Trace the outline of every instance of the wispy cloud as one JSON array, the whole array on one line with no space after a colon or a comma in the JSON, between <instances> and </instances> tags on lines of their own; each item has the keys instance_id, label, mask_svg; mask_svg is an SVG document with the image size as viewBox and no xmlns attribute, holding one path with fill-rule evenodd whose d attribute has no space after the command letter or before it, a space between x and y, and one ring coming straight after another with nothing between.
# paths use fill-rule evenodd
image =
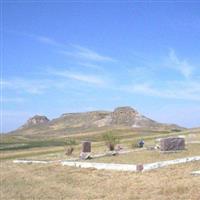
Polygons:
<instances>
[{"instance_id":1,"label":"wispy cloud","mask_svg":"<svg viewBox=\"0 0 200 200\"><path fill-rule=\"evenodd\" d=\"M8 89L16 90L19 93L25 92L31 94L42 94L48 87L48 85L43 83L45 82L44 81L36 80L30 80L19 78L14 78L16 79L2 80L1 83L2 87Z\"/></svg>"},{"instance_id":2,"label":"wispy cloud","mask_svg":"<svg viewBox=\"0 0 200 200\"><path fill-rule=\"evenodd\" d=\"M83 66L87 68L94 69L95 70L104 71L102 67L97 64L95 64L88 62L78 62L77 64L81 66Z\"/></svg>"},{"instance_id":3,"label":"wispy cloud","mask_svg":"<svg viewBox=\"0 0 200 200\"><path fill-rule=\"evenodd\" d=\"M64 43L60 42L51 37L47 36L34 34L22 32L14 31L12 31L12 33L16 33L15 34L23 36L28 37L33 40L37 41L44 44L50 45L56 47L65 48L69 47Z\"/></svg>"},{"instance_id":4,"label":"wispy cloud","mask_svg":"<svg viewBox=\"0 0 200 200\"><path fill-rule=\"evenodd\" d=\"M40 42L51 45L61 47L66 47L66 45L57 41L52 38L51 38L44 36L40 36L35 35L31 36L33 37Z\"/></svg>"},{"instance_id":5,"label":"wispy cloud","mask_svg":"<svg viewBox=\"0 0 200 200\"><path fill-rule=\"evenodd\" d=\"M60 42L55 39L48 36L32 34L23 32L13 31L8 31L10 32L19 35L25 36L33 39L45 44L51 45L56 47L60 47L60 48L59 52L66 55L71 56L89 61L93 61L100 62L105 61L103 62L110 61L108 62L113 62L117 61L115 59L110 57L111 56L106 56L98 53L95 51L88 48L84 47L80 45L73 45Z\"/></svg>"},{"instance_id":6,"label":"wispy cloud","mask_svg":"<svg viewBox=\"0 0 200 200\"><path fill-rule=\"evenodd\" d=\"M187 78L187 79L191 77L195 68L184 59L182 59L178 58L178 57L173 49L171 49L168 56L168 60L167 63L168 67L169 67L178 71L186 78Z\"/></svg>"},{"instance_id":7,"label":"wispy cloud","mask_svg":"<svg viewBox=\"0 0 200 200\"><path fill-rule=\"evenodd\" d=\"M98 53L95 51L85 47L78 45L67 45L57 41L54 39L46 36L32 35L30 36L32 37L40 42L50 45L62 48L59 52L65 55L71 56L77 58L88 61L103 62L113 62L117 61L115 59L110 57L111 56L106 56ZM67 49L69 50L66 50Z\"/></svg>"},{"instance_id":8,"label":"wispy cloud","mask_svg":"<svg viewBox=\"0 0 200 200\"><path fill-rule=\"evenodd\" d=\"M144 63L144 67L133 67L130 71L130 75L135 78L129 80L130 84L122 85L118 88L123 91L141 95L157 97L161 98L176 99L187 100L200 101L200 78L198 78L198 74L194 74L194 71L197 69L196 66L192 65L184 58L180 59L176 54L175 50L171 49L166 57L167 59L156 61L156 68L152 62L152 67L150 67ZM168 68L168 75L166 78L164 74L163 66ZM176 75L178 71L179 75Z\"/></svg>"},{"instance_id":9,"label":"wispy cloud","mask_svg":"<svg viewBox=\"0 0 200 200\"><path fill-rule=\"evenodd\" d=\"M116 85L109 84L105 77L109 74L103 73L96 74L87 68L87 70L81 69L81 72L77 70L78 67L83 66L92 69L99 69L98 73L102 68L98 65L104 63L116 62L117 60L109 56L98 53L95 51L79 45L66 45L50 37L30 34L29 36L42 43L58 47L57 51L72 58L75 58L75 63L79 66L75 69L65 70L54 69L49 71L48 76L49 80L29 80L20 78L7 80L1 83L4 87L26 92L32 94L42 94L47 90L53 88L66 88L68 83L64 80L73 80L78 82L85 83L90 86L103 86L111 89L113 88L117 88L117 90L122 90L126 92L131 92L144 95L165 98L178 99L193 100L200 101L200 81L193 78L196 67L192 65L184 58L179 58L174 49L171 49L167 55L167 59L164 61L161 59L155 63L157 67L149 67L149 59L145 59L144 57L139 57L142 61L142 65L135 67L126 67L126 70L119 66L116 73L117 77L113 73L110 77L115 81ZM178 77L180 81L164 80L160 84L155 80L161 80L163 76L162 66L169 68L169 75L174 75L174 71L177 71L181 77ZM121 78L122 73L126 79ZM153 61L150 65L154 65ZM123 85L125 81L127 85ZM171 76L176 78L176 76ZM118 66L119 62L117 62Z\"/></svg>"},{"instance_id":10,"label":"wispy cloud","mask_svg":"<svg viewBox=\"0 0 200 200\"><path fill-rule=\"evenodd\" d=\"M80 59L88 61L103 62L107 61L111 62L115 62L116 60L108 56L102 55L90 49L77 45L72 45L73 48L72 51L59 51L62 53L68 56L70 56Z\"/></svg>"},{"instance_id":11,"label":"wispy cloud","mask_svg":"<svg viewBox=\"0 0 200 200\"><path fill-rule=\"evenodd\" d=\"M99 85L103 85L105 84L105 80L102 78L96 75L90 74L84 74L76 72L73 72L65 70L61 71L57 70L50 70L49 73L56 76L63 77L79 81L91 84L97 85L101 86Z\"/></svg>"},{"instance_id":12,"label":"wispy cloud","mask_svg":"<svg viewBox=\"0 0 200 200\"><path fill-rule=\"evenodd\" d=\"M167 82L163 87L159 87L152 84L146 83L137 83L132 85L126 86L121 87L120 89L124 91L143 95L150 96L165 98L174 99L191 100L200 101L200 82L194 81L170 81L172 82Z\"/></svg>"},{"instance_id":13,"label":"wispy cloud","mask_svg":"<svg viewBox=\"0 0 200 200\"><path fill-rule=\"evenodd\" d=\"M21 94L26 93L30 95L40 95L45 93L48 91L58 90L62 90L68 88L74 88L74 87L71 80L76 81L78 85L79 83L83 83L88 84L84 86L87 87L93 86L92 87L106 86L106 82L105 78L92 74L68 71L66 70L54 70L50 69L52 70L48 70L46 74L48 78L33 79L19 78L12 78L4 80L1 80L0 85L4 88L2 89L15 91L17 94ZM2 101L5 102L21 102L24 100L20 98L3 98Z\"/></svg>"}]
</instances>

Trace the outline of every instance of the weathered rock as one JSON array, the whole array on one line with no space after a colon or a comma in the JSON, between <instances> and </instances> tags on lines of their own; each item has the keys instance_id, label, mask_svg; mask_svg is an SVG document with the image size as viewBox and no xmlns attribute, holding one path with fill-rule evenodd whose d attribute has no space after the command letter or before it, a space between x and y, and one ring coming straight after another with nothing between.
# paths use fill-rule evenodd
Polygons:
<instances>
[{"instance_id":1,"label":"weathered rock","mask_svg":"<svg viewBox=\"0 0 200 200\"><path fill-rule=\"evenodd\" d=\"M147 133L150 133L151 130L160 130L158 131L177 129L183 130L184 129L176 125L159 123L146 117L138 112L138 111L130 107L126 106L127 107L120 107L116 108L113 112L109 111L95 111L79 113L64 113L61 117L54 119L49 122L49 119L46 117L37 115L29 119L25 125L15 131L12 131L12 133L19 134L27 134L31 135L41 134L50 135L61 134L65 135L66 131L69 134L79 133L102 130L105 128L105 130L109 129L124 128L132 128L136 129L147 130ZM41 130L41 126L42 128L44 124L46 127Z\"/></svg>"},{"instance_id":2,"label":"weathered rock","mask_svg":"<svg viewBox=\"0 0 200 200\"><path fill-rule=\"evenodd\" d=\"M112 122L110 123L118 125L124 124L122 125L132 125L134 121L135 117L138 113L137 111L130 107L119 107L114 110L115 111L111 114Z\"/></svg>"},{"instance_id":3,"label":"weathered rock","mask_svg":"<svg viewBox=\"0 0 200 200\"><path fill-rule=\"evenodd\" d=\"M34 125L45 124L49 122L50 120L45 116L36 115L31 118L27 120L27 122L20 128L25 128L30 127Z\"/></svg>"},{"instance_id":4,"label":"weathered rock","mask_svg":"<svg viewBox=\"0 0 200 200\"><path fill-rule=\"evenodd\" d=\"M160 150L163 151L169 151L184 150L185 148L185 140L184 138L180 138L170 137L168 138L164 138L160 140Z\"/></svg>"}]
</instances>

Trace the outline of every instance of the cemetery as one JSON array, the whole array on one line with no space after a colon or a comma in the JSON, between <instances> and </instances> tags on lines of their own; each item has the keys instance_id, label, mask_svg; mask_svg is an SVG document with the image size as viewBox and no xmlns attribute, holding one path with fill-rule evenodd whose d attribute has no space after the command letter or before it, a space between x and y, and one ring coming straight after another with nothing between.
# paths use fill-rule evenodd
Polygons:
<instances>
[{"instance_id":1,"label":"cemetery","mask_svg":"<svg viewBox=\"0 0 200 200\"><path fill-rule=\"evenodd\" d=\"M109 139L106 143L108 150L105 152L96 154L92 152L92 142L87 140L81 142L81 146L80 153L78 157L73 157L72 153L74 149L70 144L66 150L66 155L71 158L60 160L22 160L14 160L13 163L43 164L54 163L54 162L59 163L63 166L68 166L82 168L90 168L108 170L124 171L135 172L143 172L164 167L171 165L180 164L189 162L200 161L200 155L193 155L191 151L194 147L196 152L197 145L192 144L185 145L185 140L183 137L179 137L168 137L156 139L159 143L154 146L149 147L144 145L146 143L142 140L139 139L137 147L139 148L131 149L124 149L121 144L114 143ZM200 147L198 146L198 147L200 151Z\"/></svg>"},{"instance_id":2,"label":"cemetery","mask_svg":"<svg viewBox=\"0 0 200 200\"><path fill-rule=\"evenodd\" d=\"M127 199L140 198L144 187L146 192L142 196L143 199L155 199L158 197L165 200L165 196L172 199L181 195L184 199L189 199L191 195L198 200L198 193L195 188L199 185L200 153L200 146L198 142L200 139L200 134L191 134L190 132L174 133L153 133L149 135L130 131L118 131L113 134L104 136L104 134L91 136L90 134L82 136L66 137L64 145L55 147L46 147L12 151L5 151L0 155L3 160L1 170L3 172L2 179L6 186L1 188L10 200L19 197L20 190L20 199L27 199L31 196L37 199L46 199L48 194L50 198L57 199L105 199L104 195L110 199ZM20 189L23 185L23 190ZM119 191L121 195L118 196Z\"/></svg>"}]
</instances>

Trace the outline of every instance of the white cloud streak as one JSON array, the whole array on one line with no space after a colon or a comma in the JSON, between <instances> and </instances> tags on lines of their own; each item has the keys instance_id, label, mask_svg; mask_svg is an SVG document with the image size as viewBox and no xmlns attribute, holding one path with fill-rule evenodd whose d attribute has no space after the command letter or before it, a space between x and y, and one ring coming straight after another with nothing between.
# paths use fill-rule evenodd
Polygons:
<instances>
[{"instance_id":1,"label":"white cloud streak","mask_svg":"<svg viewBox=\"0 0 200 200\"><path fill-rule=\"evenodd\" d=\"M176 75L177 79L173 80L167 79L169 80L163 79L164 75L161 70L163 68L155 68L152 70L148 67L133 68L133 72L134 80L130 84L119 86L120 90L127 92L149 96L158 97L168 99L178 99L185 100L200 101L200 79L194 72L196 67L188 63L186 59L182 59L178 58L175 51L172 48L167 56L167 60L163 62L157 63L157 66L164 66L170 69L169 74L173 76L176 70L181 76Z\"/></svg>"},{"instance_id":2,"label":"white cloud streak","mask_svg":"<svg viewBox=\"0 0 200 200\"><path fill-rule=\"evenodd\" d=\"M1 82L2 87L7 89L11 89L17 91L18 93L22 93L25 92L31 94L42 94L48 87L47 83L46 85L45 82L46 81L34 80L30 80L19 78L15 78L17 79L12 79L6 80Z\"/></svg>"},{"instance_id":3,"label":"white cloud streak","mask_svg":"<svg viewBox=\"0 0 200 200\"><path fill-rule=\"evenodd\" d=\"M55 40L51 38L44 36L34 36L35 39L42 43L48 44L54 46L62 47L66 47L67 46L63 44L58 42Z\"/></svg>"},{"instance_id":4,"label":"white cloud streak","mask_svg":"<svg viewBox=\"0 0 200 200\"><path fill-rule=\"evenodd\" d=\"M38 41L44 44L46 44L57 47L59 47L62 49L66 49L64 50L60 50L59 52L66 55L89 61L102 62L115 62L116 60L108 56L102 55L88 48L83 47L79 45L67 45L56 40L50 37L46 36L31 34L23 33L12 31L12 32L17 34L26 36ZM66 50L67 49L71 49L70 50Z\"/></svg>"},{"instance_id":5,"label":"white cloud streak","mask_svg":"<svg viewBox=\"0 0 200 200\"><path fill-rule=\"evenodd\" d=\"M174 50L172 49L171 49L168 56L168 62L167 64L169 67L178 71L187 79L191 77L193 75L194 67L185 60L182 60L178 58Z\"/></svg>"},{"instance_id":6,"label":"white cloud streak","mask_svg":"<svg viewBox=\"0 0 200 200\"><path fill-rule=\"evenodd\" d=\"M77 45L72 45L73 48L75 48L71 51L59 51L65 55L75 57L76 59L87 60L85 61L102 62L115 62L116 60L108 56L105 56L98 53L90 49Z\"/></svg>"},{"instance_id":7,"label":"white cloud streak","mask_svg":"<svg viewBox=\"0 0 200 200\"><path fill-rule=\"evenodd\" d=\"M15 79L4 81L1 83L4 87L21 91L24 91L31 94L42 94L47 90L52 88L67 87L66 82L60 78L65 78L88 84L94 86L104 86L111 89L114 88L127 92L131 92L144 95L151 96L174 99L180 99L200 101L200 81L192 79L195 71L195 67L190 64L184 59L180 59L176 54L175 50L171 49L167 57L166 63L159 63L160 66L164 65L170 69L172 69L170 73L173 73L174 70L178 71L182 76L180 81L166 81L162 83L162 87L157 83L152 80L148 80L149 73L150 74L156 73L156 69L152 71L149 67L143 67L133 68L133 74L135 74L135 82L128 85L123 85L119 81L117 86L107 84L104 77L95 74L70 71L68 70L53 70L48 74L56 76L55 80L51 79L50 81L38 80ZM69 56L74 57L79 64L90 68L99 69L97 64L100 62L116 62L116 60L108 56L102 55L90 49L77 45L65 45L51 38L44 36L32 35L28 35L31 37L42 43L65 49L58 52ZM148 76L143 75L148 73ZM153 84L149 84L149 81Z\"/></svg>"},{"instance_id":8,"label":"white cloud streak","mask_svg":"<svg viewBox=\"0 0 200 200\"><path fill-rule=\"evenodd\" d=\"M159 88L148 83L133 84L131 87L131 85L122 87L120 89L124 91L149 96L159 97L163 98L176 99L189 100L200 101L200 82L192 81L170 81L172 82L167 82L164 87L160 88Z\"/></svg>"},{"instance_id":9,"label":"white cloud streak","mask_svg":"<svg viewBox=\"0 0 200 200\"><path fill-rule=\"evenodd\" d=\"M78 83L84 83L88 85L84 87L95 87L106 86L106 81L102 78L99 76L91 74L85 74L78 72L73 72L65 70L61 71L57 70L51 70L47 72L48 74L48 79L30 79L18 78L3 80L0 83L0 84L4 90L12 90L19 94L28 93L26 94L33 95L38 95L46 93L47 91L51 91L54 89L60 89L62 90L68 88L70 88L74 85L68 85L73 82L69 81L71 80L75 81ZM4 102L20 102L23 100L19 98L5 98L1 100Z\"/></svg>"},{"instance_id":10,"label":"white cloud streak","mask_svg":"<svg viewBox=\"0 0 200 200\"><path fill-rule=\"evenodd\" d=\"M98 76L90 74L83 74L75 72L67 71L68 70L61 71L55 70L51 70L50 73L51 74L56 76L63 77L75 80L82 82L83 82L91 84L101 86L105 84L105 80L102 78Z\"/></svg>"}]
</instances>

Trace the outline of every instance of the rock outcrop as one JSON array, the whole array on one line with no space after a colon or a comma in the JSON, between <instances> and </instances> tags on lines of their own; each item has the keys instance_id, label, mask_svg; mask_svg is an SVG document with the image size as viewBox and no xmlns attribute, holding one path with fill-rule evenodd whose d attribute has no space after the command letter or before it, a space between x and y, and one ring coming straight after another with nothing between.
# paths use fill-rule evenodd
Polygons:
<instances>
[{"instance_id":1,"label":"rock outcrop","mask_svg":"<svg viewBox=\"0 0 200 200\"><path fill-rule=\"evenodd\" d=\"M30 127L36 125L47 124L50 120L45 116L36 115L31 118L27 120L27 122L20 128L25 128Z\"/></svg>"},{"instance_id":2,"label":"rock outcrop","mask_svg":"<svg viewBox=\"0 0 200 200\"><path fill-rule=\"evenodd\" d=\"M136 110L130 107L117 107L113 112L105 111L97 111L77 113L66 113L57 118L50 121L46 116L41 116L37 115L31 118L21 127L20 132L21 134L24 129L24 134L35 134L39 133L46 134L46 133L51 134L57 134L55 133L63 134L68 133L68 134L88 132L92 131L93 132L99 130L104 130L118 128L128 128L146 130L166 130L170 131L177 130L183 130L184 128L171 124L165 124L157 122L146 117L142 115Z\"/></svg>"},{"instance_id":3,"label":"rock outcrop","mask_svg":"<svg viewBox=\"0 0 200 200\"><path fill-rule=\"evenodd\" d=\"M123 125L132 126L135 121L136 117L139 113L134 109L130 107L119 107L115 109L114 112L111 113L111 117L112 119L111 123L117 125Z\"/></svg>"}]
</instances>

